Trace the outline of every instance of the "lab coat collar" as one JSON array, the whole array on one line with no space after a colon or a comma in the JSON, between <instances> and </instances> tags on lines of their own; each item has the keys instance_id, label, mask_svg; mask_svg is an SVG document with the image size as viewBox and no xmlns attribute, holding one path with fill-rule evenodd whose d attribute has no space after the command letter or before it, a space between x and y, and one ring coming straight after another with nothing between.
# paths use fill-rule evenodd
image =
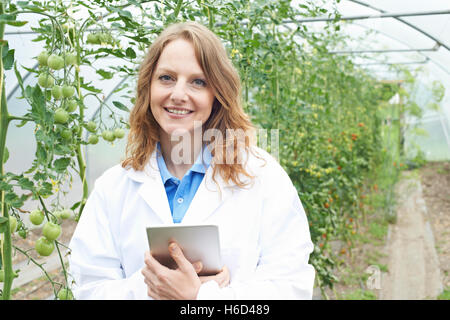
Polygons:
<instances>
[{"instance_id":1,"label":"lab coat collar","mask_svg":"<svg viewBox=\"0 0 450 320\"><path fill-rule=\"evenodd\" d=\"M212 166L210 165L206 171L205 175L181 223L184 224L194 224L201 223L217 211L217 210L232 193L235 186L226 185L219 173L215 178L220 187L212 180ZM163 182L158 167L156 155L156 147L143 171L137 171L132 168L128 169L127 173L129 178L141 184L137 192L165 224L173 224L173 220Z\"/></svg>"}]
</instances>

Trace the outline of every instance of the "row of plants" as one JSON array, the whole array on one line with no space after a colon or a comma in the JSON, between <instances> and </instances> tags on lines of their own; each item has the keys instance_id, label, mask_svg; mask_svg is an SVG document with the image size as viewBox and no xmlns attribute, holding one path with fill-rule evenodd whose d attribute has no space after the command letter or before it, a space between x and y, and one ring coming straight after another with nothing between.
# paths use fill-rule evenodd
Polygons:
<instances>
[{"instance_id":1,"label":"row of plants","mask_svg":"<svg viewBox=\"0 0 450 320\"><path fill-rule=\"evenodd\" d=\"M44 224L42 238L37 241L35 249L43 257L57 250L66 282L57 284L48 274L56 298L72 298L61 249L71 251L58 241L62 220L71 217L77 221L81 215L90 190L87 182L84 146L96 144L100 137L109 143L124 137L128 121L116 112L128 112L134 102L134 89L125 84L117 86L113 93L119 99L105 99L110 96L102 90L102 82L119 78L135 80L139 64L152 40L167 25L177 21L196 20L207 26L222 39L242 78L244 107L259 128L279 130L279 160L294 182L307 214L315 248L310 260L316 270L319 287L332 286L336 279L332 272L335 262L327 252L327 242L334 237L349 238L353 231L348 222L357 216L362 182L366 174L375 168L378 154L382 149L380 126L383 117L378 108L398 91L398 86L380 83L344 56L333 56L327 52L342 41L338 21L330 21L320 33L303 24L285 22L299 18L337 14L324 9L320 0L294 7L290 1L244 0L148 1L77 0L65 1L15 1L1 0L0 5L0 50L2 58L0 68L1 107L0 156L4 165L13 151L6 148L8 125L15 121L19 127L31 122L35 127L36 152L32 167L24 172L6 172L2 164L0 175L1 207L0 227L1 241L0 267L3 284L2 299L10 299L12 282L17 273L12 264L12 248L28 257L28 252L11 244L11 233L16 232L25 239L29 231L22 219L28 219L37 226ZM44 49L35 56L37 67L25 66L14 58L14 48L10 48L4 33L5 28L20 28L28 25L26 19L38 21L31 28ZM4 71L14 69L22 95L30 107L25 115L11 115L7 107ZM71 179L74 171L83 187L78 201L67 207L61 206L60 197L66 194L60 186ZM94 97L99 104L94 118L87 118L85 100ZM35 83L26 85L21 75L25 71L35 75ZM103 60L112 58L116 59L106 67L98 67ZM22 209L26 203L33 203L34 210ZM99 77L91 81L93 71Z\"/></svg>"}]
</instances>

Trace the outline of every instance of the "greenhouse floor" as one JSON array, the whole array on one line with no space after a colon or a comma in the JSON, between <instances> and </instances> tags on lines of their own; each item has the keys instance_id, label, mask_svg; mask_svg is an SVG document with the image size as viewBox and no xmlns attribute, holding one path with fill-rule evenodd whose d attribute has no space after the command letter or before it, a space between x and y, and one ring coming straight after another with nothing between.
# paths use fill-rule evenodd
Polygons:
<instances>
[{"instance_id":1,"label":"greenhouse floor","mask_svg":"<svg viewBox=\"0 0 450 320\"><path fill-rule=\"evenodd\" d=\"M420 179L414 175L406 172L397 186L397 222L389 227L387 247L389 257L388 266L388 272L383 274L384 276L381 284L380 299L387 300L418 300L436 297L443 291L440 273L439 262L436 251L434 237L428 212L423 195Z\"/></svg>"},{"instance_id":2,"label":"greenhouse floor","mask_svg":"<svg viewBox=\"0 0 450 320\"><path fill-rule=\"evenodd\" d=\"M324 299L380 299L392 300L401 299L435 299L441 294L443 289L448 291L450 287L450 163L446 162L427 163L419 169L403 172L402 178L396 187L396 206L397 210L396 223L383 225L379 216L368 211L365 222L360 224L355 242L346 244L341 241L335 241L332 251L340 258L335 273L339 280L332 289L326 289ZM380 272L381 278L378 283L369 281L374 275L373 266Z\"/></svg>"}]
</instances>

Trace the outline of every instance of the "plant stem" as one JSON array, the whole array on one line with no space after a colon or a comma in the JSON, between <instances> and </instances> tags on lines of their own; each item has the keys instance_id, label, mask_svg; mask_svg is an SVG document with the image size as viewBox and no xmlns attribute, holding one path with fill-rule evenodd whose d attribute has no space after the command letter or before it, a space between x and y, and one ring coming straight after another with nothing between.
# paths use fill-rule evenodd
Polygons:
<instances>
[{"instance_id":1,"label":"plant stem","mask_svg":"<svg viewBox=\"0 0 450 320\"><path fill-rule=\"evenodd\" d=\"M1 95L0 105L0 176L3 176L4 172L3 161L6 142L7 130L9 123L6 96L5 92L3 60L1 58L3 55L3 46L0 46L0 97ZM11 295L11 290L13 279L14 279L12 261L12 245L11 234L8 220L6 229L3 235L3 240L1 244L2 255L1 255L4 274L4 282L2 299L9 300ZM1 208L2 216L9 219L8 209L5 202L5 191L2 189L1 196ZM3 40L5 27L5 23L0 23L0 40ZM0 14L4 14L4 1L0 1Z\"/></svg>"},{"instance_id":2,"label":"plant stem","mask_svg":"<svg viewBox=\"0 0 450 320\"><path fill-rule=\"evenodd\" d=\"M88 197L88 186L86 176L86 163L84 159L81 147L81 144L77 144L77 158L79 169L79 174L81 181L82 179L83 193L81 203L78 214L76 216L76 221L78 221L81 216L83 210ZM78 64L81 60L80 55L81 50L80 43L80 39L77 37L75 42L77 55L77 65L75 71L75 79L77 86L77 92L80 102L81 102L79 106L81 123L84 121L84 108L83 98L81 90L81 83ZM77 133L78 139L82 139L82 127L81 125Z\"/></svg>"}]
</instances>

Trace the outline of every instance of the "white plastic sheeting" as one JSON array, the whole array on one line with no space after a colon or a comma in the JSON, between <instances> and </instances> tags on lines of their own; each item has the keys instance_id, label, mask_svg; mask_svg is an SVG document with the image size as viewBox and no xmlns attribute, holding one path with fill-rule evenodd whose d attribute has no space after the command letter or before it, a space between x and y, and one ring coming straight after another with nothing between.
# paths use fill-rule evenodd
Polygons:
<instances>
[{"instance_id":1,"label":"white plastic sheeting","mask_svg":"<svg viewBox=\"0 0 450 320\"><path fill-rule=\"evenodd\" d=\"M417 151L416 145L423 151L428 160L450 160L450 0L364 0L360 1L342 0L335 7L342 17L371 16L386 14L399 14L398 17L362 19L343 21L341 29L347 40L339 51L344 51L352 57L354 61L373 73L379 79L399 79L397 75L392 72L391 65L397 63L411 70L421 67L422 71L416 79L416 89L413 97L423 112L422 118L409 117L405 119L410 129L405 132L405 141L406 155L414 156ZM431 91L435 81L441 82L445 89L444 99L439 103L439 110L434 110L429 107L432 97ZM407 16L414 13L423 13L423 15ZM328 0L328 7L332 8L331 2ZM358 51L351 54L347 51Z\"/></svg>"}]
</instances>

